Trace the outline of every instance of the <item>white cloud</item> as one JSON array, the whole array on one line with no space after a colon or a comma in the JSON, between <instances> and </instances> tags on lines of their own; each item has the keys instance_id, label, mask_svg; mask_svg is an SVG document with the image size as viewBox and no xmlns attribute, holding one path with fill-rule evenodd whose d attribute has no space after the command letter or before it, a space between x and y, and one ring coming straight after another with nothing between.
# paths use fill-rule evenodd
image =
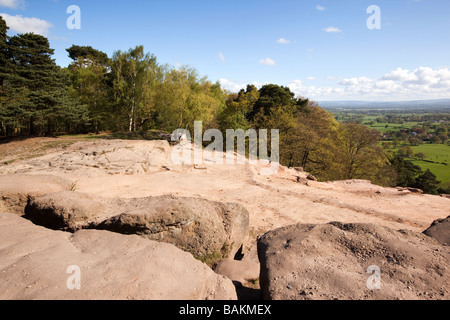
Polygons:
<instances>
[{"instance_id":1,"label":"white cloud","mask_svg":"<svg viewBox=\"0 0 450 320\"><path fill-rule=\"evenodd\" d=\"M39 34L47 37L49 33L49 29L53 27L53 26L50 22L36 18L31 18L23 17L20 15L12 16L1 12L0 16L2 16L5 21L10 29L19 33L32 33Z\"/></svg>"},{"instance_id":2,"label":"white cloud","mask_svg":"<svg viewBox=\"0 0 450 320\"><path fill-rule=\"evenodd\" d=\"M270 58L268 58L260 60L260 64L271 66L275 66L276 64L276 62Z\"/></svg>"},{"instance_id":3,"label":"white cloud","mask_svg":"<svg viewBox=\"0 0 450 320\"><path fill-rule=\"evenodd\" d=\"M316 80L316 77L312 76L305 78L308 80L312 80L310 81Z\"/></svg>"},{"instance_id":4,"label":"white cloud","mask_svg":"<svg viewBox=\"0 0 450 320\"><path fill-rule=\"evenodd\" d=\"M366 77L357 77L340 79L335 87L329 86L325 87L307 86L300 80L295 80L288 84L292 91L298 95L307 97L316 100L378 100L383 101L431 99L450 98L450 71L448 67L434 69L427 67L421 67L411 71L399 68L384 75L379 78L374 79Z\"/></svg>"},{"instance_id":5,"label":"white cloud","mask_svg":"<svg viewBox=\"0 0 450 320\"><path fill-rule=\"evenodd\" d=\"M6 7L12 9L17 9L21 8L22 10L25 6L25 4L24 0L0 0L0 7Z\"/></svg>"},{"instance_id":6,"label":"white cloud","mask_svg":"<svg viewBox=\"0 0 450 320\"><path fill-rule=\"evenodd\" d=\"M222 52L219 52L218 56L223 63L226 61L225 57Z\"/></svg>"},{"instance_id":7,"label":"white cloud","mask_svg":"<svg viewBox=\"0 0 450 320\"><path fill-rule=\"evenodd\" d=\"M246 84L239 84L235 82L231 81L227 79L222 78L220 79L219 80L219 84L220 82L222 88L227 90L231 92L238 92L242 89L244 89L246 88Z\"/></svg>"},{"instance_id":8,"label":"white cloud","mask_svg":"<svg viewBox=\"0 0 450 320\"><path fill-rule=\"evenodd\" d=\"M316 101L335 100L355 100L378 101L393 101L431 99L450 99L450 69L446 67L437 68L421 67L411 71L399 68L377 78L370 78L365 76L345 78L327 77L327 81L334 81L335 85L319 86L305 84L303 80L294 80L287 85L296 95L309 98ZM224 79L219 79L222 87L232 92L237 92L247 87L247 83L239 83ZM259 88L269 83L253 82L254 85ZM307 77L304 81L312 79L312 77Z\"/></svg>"},{"instance_id":9,"label":"white cloud","mask_svg":"<svg viewBox=\"0 0 450 320\"><path fill-rule=\"evenodd\" d=\"M342 32L342 30L336 27L334 27L330 26L330 27L324 29L325 32L330 33L338 33Z\"/></svg>"},{"instance_id":10,"label":"white cloud","mask_svg":"<svg viewBox=\"0 0 450 320\"><path fill-rule=\"evenodd\" d=\"M291 41L283 38L282 38L281 38L277 40L277 43L282 44L286 44L284 45L289 44L291 43Z\"/></svg>"},{"instance_id":11,"label":"white cloud","mask_svg":"<svg viewBox=\"0 0 450 320\"><path fill-rule=\"evenodd\" d=\"M245 89L247 88L247 84L242 84L222 78L218 80L221 85L221 87L232 92L238 93L241 89ZM258 89L267 84L269 84L269 82L263 82L265 83L255 81L251 83L249 84L251 84L258 88Z\"/></svg>"},{"instance_id":12,"label":"white cloud","mask_svg":"<svg viewBox=\"0 0 450 320\"><path fill-rule=\"evenodd\" d=\"M323 11L327 9L325 7L318 4L317 6L316 4L316 9L320 11Z\"/></svg>"}]
</instances>

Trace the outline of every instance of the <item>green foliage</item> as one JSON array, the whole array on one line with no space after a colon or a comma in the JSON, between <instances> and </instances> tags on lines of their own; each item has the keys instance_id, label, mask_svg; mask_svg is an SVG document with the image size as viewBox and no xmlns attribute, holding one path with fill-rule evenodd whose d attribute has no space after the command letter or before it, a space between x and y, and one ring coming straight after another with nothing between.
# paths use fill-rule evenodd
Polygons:
<instances>
[{"instance_id":1,"label":"green foliage","mask_svg":"<svg viewBox=\"0 0 450 320\"><path fill-rule=\"evenodd\" d=\"M155 110L157 122L160 128L170 132L180 128L191 130L193 129L194 121L202 121L204 130L214 127L217 123L218 113L223 110L225 99L225 94L218 84L213 84L204 78L199 78L197 71L191 68L185 67L180 68L166 68L163 81L157 86Z\"/></svg>"},{"instance_id":2,"label":"green foliage","mask_svg":"<svg viewBox=\"0 0 450 320\"><path fill-rule=\"evenodd\" d=\"M110 60L106 53L95 49L90 46L78 46L74 45L70 48L66 49L68 53L70 58L75 61L79 60L82 61L89 60L93 63L98 64L105 66L110 66Z\"/></svg>"},{"instance_id":3,"label":"green foliage","mask_svg":"<svg viewBox=\"0 0 450 320\"><path fill-rule=\"evenodd\" d=\"M436 176L428 169L418 177L416 181L415 187L418 188L422 189L425 193L437 195L440 182L438 181L437 180Z\"/></svg>"},{"instance_id":4,"label":"green foliage","mask_svg":"<svg viewBox=\"0 0 450 320\"><path fill-rule=\"evenodd\" d=\"M48 39L39 35L28 33L17 35L7 39L7 51L2 53L2 58L7 61L3 78L2 93L2 106L0 110L1 131L6 135L43 135L62 128L66 129L65 125L69 118L68 113L73 116L77 113L70 110L75 102L69 99L67 95L68 79L66 73L57 66L51 57L54 51L50 48Z\"/></svg>"}]
</instances>

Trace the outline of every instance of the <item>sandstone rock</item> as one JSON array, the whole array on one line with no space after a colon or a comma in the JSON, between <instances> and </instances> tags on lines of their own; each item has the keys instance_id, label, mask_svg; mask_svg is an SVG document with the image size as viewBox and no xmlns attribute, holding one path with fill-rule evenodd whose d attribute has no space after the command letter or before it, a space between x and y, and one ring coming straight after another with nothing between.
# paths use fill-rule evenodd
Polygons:
<instances>
[{"instance_id":1,"label":"sandstone rock","mask_svg":"<svg viewBox=\"0 0 450 320\"><path fill-rule=\"evenodd\" d=\"M415 188L411 188L407 187L409 188L405 188L412 193L424 194L422 193L424 193L423 190Z\"/></svg>"},{"instance_id":2,"label":"sandstone rock","mask_svg":"<svg viewBox=\"0 0 450 320\"><path fill-rule=\"evenodd\" d=\"M443 198L445 198L450 199L450 194L441 194L440 196Z\"/></svg>"},{"instance_id":3,"label":"sandstone rock","mask_svg":"<svg viewBox=\"0 0 450 320\"><path fill-rule=\"evenodd\" d=\"M106 230L124 234L135 234L149 239L173 244L201 259L205 259L211 256L228 258L234 256L244 242L249 230L249 213L243 206L230 203L221 203L195 198L182 198L167 196L132 199L107 199L95 198L75 192L64 192L56 194L48 195L31 202L26 211L29 219L40 225L59 230L73 231L85 228Z\"/></svg>"},{"instance_id":4,"label":"sandstone rock","mask_svg":"<svg viewBox=\"0 0 450 320\"><path fill-rule=\"evenodd\" d=\"M204 259L211 255L227 258L235 255L243 243L249 231L249 212L242 206L237 204L213 202L204 199L192 198L182 198L171 196L156 197L126 200L109 200L109 206L114 214L109 213L110 217L100 223L90 226L93 228L107 230L125 234L136 234L154 240L170 243L185 251L189 252L200 259Z\"/></svg>"},{"instance_id":5,"label":"sandstone rock","mask_svg":"<svg viewBox=\"0 0 450 320\"><path fill-rule=\"evenodd\" d=\"M30 201L25 210L25 217L37 224L49 228L57 230L69 231L73 232L87 227L90 220L95 217L106 214L106 210L103 204L99 201L95 201L92 197L86 194L75 192L66 191L61 193L50 194Z\"/></svg>"},{"instance_id":6,"label":"sandstone rock","mask_svg":"<svg viewBox=\"0 0 450 320\"><path fill-rule=\"evenodd\" d=\"M14 175L0 175L0 211L11 212L20 215L24 215L24 210L29 200L51 193L54 193L70 189L72 184L69 180L60 177L49 175L26 175L18 174Z\"/></svg>"},{"instance_id":7,"label":"sandstone rock","mask_svg":"<svg viewBox=\"0 0 450 320\"><path fill-rule=\"evenodd\" d=\"M51 230L36 226L26 220L11 214L0 214L0 299L5 300L158 300L233 300L237 298L235 288L230 280L216 274L209 268L186 253L169 244L155 242L136 236L127 236L105 231L91 230L83 230L74 234ZM81 289L70 290L67 285L75 274L69 267L78 266Z\"/></svg>"},{"instance_id":8,"label":"sandstone rock","mask_svg":"<svg viewBox=\"0 0 450 320\"><path fill-rule=\"evenodd\" d=\"M307 180L313 181L317 182L318 181L317 178L310 174L307 176Z\"/></svg>"},{"instance_id":9,"label":"sandstone rock","mask_svg":"<svg viewBox=\"0 0 450 320\"><path fill-rule=\"evenodd\" d=\"M260 281L262 294L265 299L282 300L302 300L306 299L323 300L341 299L345 300L438 299L448 299L450 286L449 263L449 250L432 239L422 234L409 231L397 231L384 227L368 224L351 224L331 223L324 225L311 225L299 224L271 231L258 239L258 252L261 263L261 276ZM377 266L381 272L381 290L371 290L367 284L373 274L366 274L370 266Z\"/></svg>"},{"instance_id":10,"label":"sandstone rock","mask_svg":"<svg viewBox=\"0 0 450 320\"><path fill-rule=\"evenodd\" d=\"M442 219L434 221L432 225L428 229L424 231L424 234L431 237L435 239L440 243L447 246L450 246L450 216L445 219Z\"/></svg>"},{"instance_id":11,"label":"sandstone rock","mask_svg":"<svg viewBox=\"0 0 450 320\"><path fill-rule=\"evenodd\" d=\"M256 263L249 261L244 260L242 261L227 259L225 259L218 262L214 268L215 272L226 277L230 279L234 282L238 282L242 284L247 281L251 281L259 279L260 265Z\"/></svg>"}]
</instances>

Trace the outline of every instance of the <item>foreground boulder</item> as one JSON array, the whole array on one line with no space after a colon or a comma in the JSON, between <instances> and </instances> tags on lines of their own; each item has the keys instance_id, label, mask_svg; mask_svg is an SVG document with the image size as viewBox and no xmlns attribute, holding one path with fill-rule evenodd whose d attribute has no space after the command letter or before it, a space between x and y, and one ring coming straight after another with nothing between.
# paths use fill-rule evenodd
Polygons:
<instances>
[{"instance_id":1,"label":"foreground boulder","mask_svg":"<svg viewBox=\"0 0 450 320\"><path fill-rule=\"evenodd\" d=\"M445 219L442 219L434 221L432 225L428 229L424 231L424 235L425 234L435 239L440 243L447 246L450 246L450 216Z\"/></svg>"},{"instance_id":2,"label":"foreground boulder","mask_svg":"<svg viewBox=\"0 0 450 320\"><path fill-rule=\"evenodd\" d=\"M324 225L310 225L298 224L269 232L258 240L258 253L261 264L261 276L260 280L263 298L273 300L304 300L308 299L321 300L363 300L420 299L448 299L450 286L449 261L449 250L434 240L422 234L408 231L397 231L384 227L367 224L351 224L331 223ZM378 268L380 275L374 273ZM378 284L382 285L378 291Z\"/></svg>"},{"instance_id":3,"label":"foreground boulder","mask_svg":"<svg viewBox=\"0 0 450 320\"><path fill-rule=\"evenodd\" d=\"M67 191L50 194L31 200L25 211L25 217L37 224L51 229L74 232L87 227L87 222L92 219L106 213L106 209L102 203L94 199L89 195L81 193Z\"/></svg>"},{"instance_id":4,"label":"foreground boulder","mask_svg":"<svg viewBox=\"0 0 450 320\"><path fill-rule=\"evenodd\" d=\"M241 261L229 259L225 259L218 262L214 267L214 271L219 274L224 276L232 280L233 282L243 284L246 282L250 282L254 281L259 280L259 276L260 268L259 264L249 261Z\"/></svg>"},{"instance_id":5,"label":"foreground boulder","mask_svg":"<svg viewBox=\"0 0 450 320\"><path fill-rule=\"evenodd\" d=\"M134 234L153 240L170 243L202 260L211 260L211 256L217 259L234 257L246 238L249 228L249 212L242 206L237 204L213 202L204 199L167 196L132 199L101 199L74 192L64 192L41 197L30 202L26 210L26 217L36 223L49 228L60 230L74 231L86 228L112 231L123 234Z\"/></svg>"},{"instance_id":6,"label":"foreground boulder","mask_svg":"<svg viewBox=\"0 0 450 320\"><path fill-rule=\"evenodd\" d=\"M5 300L19 299L30 300L124 300L128 299L161 300L225 300L236 299L235 287L230 280L216 274L204 264L196 260L189 254L178 249L173 245L151 241L137 236L127 236L105 231L85 230L72 234L59 231L54 231L37 226L26 220L11 214L0 214L0 299ZM73 284L79 284L81 288L70 289ZM80 282L73 281L78 271Z\"/></svg>"},{"instance_id":7,"label":"foreground boulder","mask_svg":"<svg viewBox=\"0 0 450 320\"><path fill-rule=\"evenodd\" d=\"M24 215L24 210L29 200L50 193L54 193L67 190L70 190L72 183L68 180L60 177L49 175L27 175L18 174L14 175L0 175L0 210L6 212L11 212L20 215Z\"/></svg>"}]
</instances>

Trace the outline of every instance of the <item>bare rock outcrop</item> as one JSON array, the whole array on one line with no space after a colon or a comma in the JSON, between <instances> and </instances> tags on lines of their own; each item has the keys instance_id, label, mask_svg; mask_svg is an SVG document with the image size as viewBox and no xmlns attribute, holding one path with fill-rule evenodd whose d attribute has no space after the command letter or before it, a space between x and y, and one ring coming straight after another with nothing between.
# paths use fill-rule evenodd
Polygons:
<instances>
[{"instance_id":1,"label":"bare rock outcrop","mask_svg":"<svg viewBox=\"0 0 450 320\"><path fill-rule=\"evenodd\" d=\"M30 201L25 210L25 217L37 224L52 229L73 232L87 227L88 221L98 216L106 214L106 207L99 201L97 201L90 196L86 194L75 192L67 191L63 192L48 194Z\"/></svg>"},{"instance_id":2,"label":"bare rock outcrop","mask_svg":"<svg viewBox=\"0 0 450 320\"><path fill-rule=\"evenodd\" d=\"M298 224L271 231L258 239L258 252L261 263L261 276L260 280L263 298L274 300L385 300L449 299L450 277L450 255L448 247L442 246L436 241L422 234L409 231L399 231L370 224L353 224L332 223L321 225ZM366 273L378 270L379 274ZM373 286L378 281L381 286Z\"/></svg>"},{"instance_id":3,"label":"bare rock outcrop","mask_svg":"<svg viewBox=\"0 0 450 320\"><path fill-rule=\"evenodd\" d=\"M67 190L70 190L72 184L70 180L60 177L49 175L32 175L16 174L14 175L0 175L0 210L4 212L11 212L20 215L24 215L24 210L29 200L42 196L49 193L54 193Z\"/></svg>"},{"instance_id":4,"label":"bare rock outcrop","mask_svg":"<svg viewBox=\"0 0 450 320\"><path fill-rule=\"evenodd\" d=\"M245 260L240 261L236 260L229 259L225 259L218 262L214 267L214 271L219 274L225 276L230 279L234 282L238 282L241 284L251 281L259 280L260 265L257 263Z\"/></svg>"},{"instance_id":5,"label":"bare rock outcrop","mask_svg":"<svg viewBox=\"0 0 450 320\"><path fill-rule=\"evenodd\" d=\"M151 241L137 236L127 236L106 231L90 230L82 230L73 234L39 227L24 219L12 214L0 214L0 299L11 300L169 300L237 300L235 288L231 281L215 273L204 264L196 260L189 254L180 250L173 245ZM80 290L70 286L77 275L79 279ZM75 265L79 270L71 268Z\"/></svg>"},{"instance_id":6,"label":"bare rock outcrop","mask_svg":"<svg viewBox=\"0 0 450 320\"><path fill-rule=\"evenodd\" d=\"M244 242L249 230L249 212L242 206L237 204L214 202L197 198L184 198L172 196L166 196L129 199L109 199L93 198L88 195L75 192L62 192L41 197L30 202L26 209L26 217L36 223L54 229L69 231L75 231L81 229L93 229L106 230L124 234L135 234L148 239L173 244L182 250L192 253L196 258L205 259L209 256L215 256L219 258L233 257Z\"/></svg>"},{"instance_id":7,"label":"bare rock outcrop","mask_svg":"<svg viewBox=\"0 0 450 320\"><path fill-rule=\"evenodd\" d=\"M431 237L435 239L440 243L447 246L450 246L450 216L445 219L441 219L434 221L432 225L428 229L424 231L424 234Z\"/></svg>"}]
</instances>

